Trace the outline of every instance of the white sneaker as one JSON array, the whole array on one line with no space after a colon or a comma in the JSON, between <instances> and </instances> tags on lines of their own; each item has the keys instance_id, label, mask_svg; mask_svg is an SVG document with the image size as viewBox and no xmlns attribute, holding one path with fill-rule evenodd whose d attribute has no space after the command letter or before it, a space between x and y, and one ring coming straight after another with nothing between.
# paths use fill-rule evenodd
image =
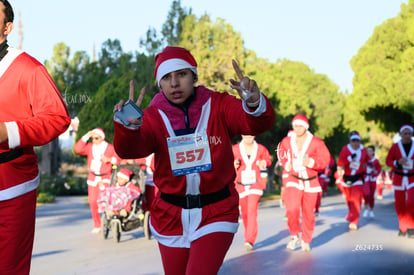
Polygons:
<instances>
[{"instance_id":1,"label":"white sneaker","mask_svg":"<svg viewBox=\"0 0 414 275\"><path fill-rule=\"evenodd\" d=\"M96 234L100 233L100 228L93 228L91 232L92 234Z\"/></svg>"},{"instance_id":2,"label":"white sneaker","mask_svg":"<svg viewBox=\"0 0 414 275\"><path fill-rule=\"evenodd\" d=\"M286 249L294 250L301 245L300 241L298 237L299 236L291 236L291 238L286 247L288 248Z\"/></svg>"},{"instance_id":3,"label":"white sneaker","mask_svg":"<svg viewBox=\"0 0 414 275\"><path fill-rule=\"evenodd\" d=\"M310 245L309 243L305 243L302 239L301 247L302 251L307 252L311 251Z\"/></svg>"},{"instance_id":4,"label":"white sneaker","mask_svg":"<svg viewBox=\"0 0 414 275\"><path fill-rule=\"evenodd\" d=\"M370 218L374 218L375 216L373 211L371 211L373 210L369 211L369 216Z\"/></svg>"},{"instance_id":5,"label":"white sneaker","mask_svg":"<svg viewBox=\"0 0 414 275\"><path fill-rule=\"evenodd\" d=\"M363 213L363 216L364 218L368 217L369 213L369 210L367 209L365 209Z\"/></svg>"},{"instance_id":6,"label":"white sneaker","mask_svg":"<svg viewBox=\"0 0 414 275\"><path fill-rule=\"evenodd\" d=\"M252 251L253 249L253 245L251 243L247 242L244 244L245 246L246 251Z\"/></svg>"}]
</instances>

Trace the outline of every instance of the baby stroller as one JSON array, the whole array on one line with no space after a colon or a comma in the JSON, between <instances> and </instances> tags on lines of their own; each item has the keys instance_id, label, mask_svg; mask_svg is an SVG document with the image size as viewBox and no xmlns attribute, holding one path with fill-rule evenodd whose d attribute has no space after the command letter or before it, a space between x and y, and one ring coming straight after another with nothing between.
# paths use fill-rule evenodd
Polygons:
<instances>
[{"instance_id":1,"label":"baby stroller","mask_svg":"<svg viewBox=\"0 0 414 275\"><path fill-rule=\"evenodd\" d=\"M103 239L107 239L111 229L114 241L118 243L120 240L121 232L127 232L142 227L143 229L145 238L150 240L151 236L149 226L149 211L143 211L142 206L145 189L145 174L138 164L120 164L113 167L110 187L103 191L98 202L99 208L101 215L101 232ZM114 187L117 181L117 172L123 168L126 168L132 172L131 182L136 185L141 189L141 194L134 193L132 192L123 195L128 197L128 200L134 198L131 205L131 209L126 216L122 216L118 211L112 211L111 206L108 202L108 196L111 196L111 192L116 192L120 189ZM135 190L130 190L135 192Z\"/></svg>"}]
</instances>

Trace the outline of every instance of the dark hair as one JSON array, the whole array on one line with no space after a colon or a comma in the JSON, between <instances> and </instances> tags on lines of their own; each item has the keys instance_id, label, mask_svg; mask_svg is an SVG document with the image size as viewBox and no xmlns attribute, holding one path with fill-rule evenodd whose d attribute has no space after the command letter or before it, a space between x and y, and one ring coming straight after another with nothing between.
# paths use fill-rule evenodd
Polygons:
<instances>
[{"instance_id":1,"label":"dark hair","mask_svg":"<svg viewBox=\"0 0 414 275\"><path fill-rule=\"evenodd\" d=\"M375 152L375 147L372 145L370 145L366 147L368 148L366 149L370 148L374 151L372 152Z\"/></svg>"},{"instance_id":2,"label":"dark hair","mask_svg":"<svg viewBox=\"0 0 414 275\"><path fill-rule=\"evenodd\" d=\"M5 7L4 11L5 15L5 19L4 23L13 22L14 18L14 14L13 9L11 5L8 1L9 0L0 0L0 1Z\"/></svg>"}]
</instances>

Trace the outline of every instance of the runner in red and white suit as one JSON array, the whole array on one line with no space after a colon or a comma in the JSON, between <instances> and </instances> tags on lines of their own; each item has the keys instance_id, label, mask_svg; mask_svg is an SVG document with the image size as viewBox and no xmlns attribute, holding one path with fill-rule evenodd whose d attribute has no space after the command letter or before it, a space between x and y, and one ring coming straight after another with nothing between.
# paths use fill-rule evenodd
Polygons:
<instances>
[{"instance_id":1,"label":"runner in red and white suit","mask_svg":"<svg viewBox=\"0 0 414 275\"><path fill-rule=\"evenodd\" d=\"M392 168L393 178L393 184L395 200L395 209L398 217L399 225L399 236L409 235L407 236L414 239L414 159L414 143L412 139L413 133L413 127L410 125L403 125L400 129L401 140L396 143L394 143L390 149L386 158L386 165Z\"/></svg>"},{"instance_id":2,"label":"runner in red and white suit","mask_svg":"<svg viewBox=\"0 0 414 275\"><path fill-rule=\"evenodd\" d=\"M367 151L369 158L369 160L366 166L363 190L363 195L364 199L365 209L363 213L363 217L368 217L372 218L375 217L373 210L375 202L375 194L377 183L377 177L381 172L382 167L378 160L375 156L375 146L371 145L367 147Z\"/></svg>"},{"instance_id":3,"label":"runner in red and white suit","mask_svg":"<svg viewBox=\"0 0 414 275\"><path fill-rule=\"evenodd\" d=\"M350 143L344 146L341 151L338 160L338 170L343 170L343 190L349 211L346 218L349 222L349 230L357 230L360 210L362 201L364 180L363 180L366 164L369 160L369 158L366 150L361 143L361 138L358 132L353 131L350 136Z\"/></svg>"},{"instance_id":4,"label":"runner in red and white suit","mask_svg":"<svg viewBox=\"0 0 414 275\"><path fill-rule=\"evenodd\" d=\"M98 197L100 192L110 185L112 170L112 165L118 164L119 160L116 154L113 145L105 141L105 132L100 128L95 128L84 135L74 146L74 151L79 154L86 155L89 171L87 182L88 186L88 201L90 206L94 227L91 233L99 233L101 225L100 216L98 209ZM93 142L87 142L91 138Z\"/></svg>"},{"instance_id":5,"label":"runner in red and white suit","mask_svg":"<svg viewBox=\"0 0 414 275\"><path fill-rule=\"evenodd\" d=\"M301 245L303 251L310 251L310 245L314 229L315 221L314 210L318 194L322 190L318 180L318 171L326 167L330 159L330 154L326 146L322 140L314 136L308 131L309 125L308 119L303 115L297 115L293 118L292 123L294 134L283 139L279 147L278 153L284 169L288 175L286 179L285 198L285 204L289 230L291 234L291 239L286 248L293 250L300 245L299 234L301 229L300 224L300 215L302 209L302 241Z\"/></svg>"},{"instance_id":6,"label":"runner in red and white suit","mask_svg":"<svg viewBox=\"0 0 414 275\"><path fill-rule=\"evenodd\" d=\"M71 121L64 102L52 79L42 64L26 53L8 46L6 38L13 28L13 11L8 1L1 0L0 5L0 122L0 258L0 274L29 274L35 228L35 217L37 189L40 180L39 175L37 156L32 147L46 144L60 135L67 129Z\"/></svg>"},{"instance_id":7,"label":"runner in red and white suit","mask_svg":"<svg viewBox=\"0 0 414 275\"><path fill-rule=\"evenodd\" d=\"M154 183L159 189L151 210L150 227L153 235L158 241L164 268L165 274L217 274L237 230L239 213L238 207L239 197L234 185L235 174L231 140L235 135L244 134L257 135L271 128L274 124L275 116L272 106L265 96L259 91L255 81L243 76L236 62L232 63L240 81L231 80L231 87L237 90L240 96L252 95L243 101L226 93L214 92L203 86L194 86L197 79L197 62L188 50L177 47L166 47L155 59L156 64L155 75L161 90L152 100L149 107L145 108L142 120L130 118L130 126L123 126L115 116L115 130L114 145L119 155L124 158L144 157L155 152ZM142 89L136 105L140 105L146 90ZM115 110L122 109L124 100L115 106ZM130 98L134 99L132 81L130 89Z\"/></svg>"},{"instance_id":8,"label":"runner in red and white suit","mask_svg":"<svg viewBox=\"0 0 414 275\"><path fill-rule=\"evenodd\" d=\"M263 195L263 191L266 187L266 183L262 179L261 174L261 170L265 169L271 165L271 158L268 150L263 145L259 144L254 140L255 136L246 135L242 135L242 141L238 144L234 144L233 149L234 159L237 176L235 181L237 190L240 198L239 203L244 227L245 231L244 236L246 250L252 250L256 240L258 232L258 228L257 217L260 197Z\"/></svg>"}]
</instances>

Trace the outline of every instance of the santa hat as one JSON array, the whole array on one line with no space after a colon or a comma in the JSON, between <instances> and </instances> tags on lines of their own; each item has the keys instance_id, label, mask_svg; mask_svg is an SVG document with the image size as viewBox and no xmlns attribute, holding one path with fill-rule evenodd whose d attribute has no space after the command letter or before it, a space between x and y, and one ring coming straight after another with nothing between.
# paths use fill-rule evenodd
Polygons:
<instances>
[{"instance_id":1,"label":"santa hat","mask_svg":"<svg viewBox=\"0 0 414 275\"><path fill-rule=\"evenodd\" d=\"M292 121L292 126L299 125L297 126L302 126L307 130L309 128L309 124L308 120L306 116L301 114L299 114L295 116Z\"/></svg>"},{"instance_id":2,"label":"santa hat","mask_svg":"<svg viewBox=\"0 0 414 275\"><path fill-rule=\"evenodd\" d=\"M103 138L101 139L105 139L105 134L103 130L104 129L98 128L96 128L92 130L92 133L101 137Z\"/></svg>"},{"instance_id":3,"label":"santa hat","mask_svg":"<svg viewBox=\"0 0 414 275\"><path fill-rule=\"evenodd\" d=\"M118 171L117 176L125 179L129 181L133 173L128 169L127 168L123 168Z\"/></svg>"},{"instance_id":4,"label":"santa hat","mask_svg":"<svg viewBox=\"0 0 414 275\"><path fill-rule=\"evenodd\" d=\"M158 85L163 76L171 72L184 69L190 69L197 77L197 63L196 61L189 51L183 48L179 47L174 47L168 46L160 53L155 56L155 64L154 77L156 78Z\"/></svg>"},{"instance_id":5,"label":"santa hat","mask_svg":"<svg viewBox=\"0 0 414 275\"><path fill-rule=\"evenodd\" d=\"M399 131L401 134L404 130L408 130L412 133L414 132L413 129L414 128L410 125L407 124L402 126L401 127Z\"/></svg>"},{"instance_id":6,"label":"santa hat","mask_svg":"<svg viewBox=\"0 0 414 275\"><path fill-rule=\"evenodd\" d=\"M361 137L357 131L353 131L352 133L351 131L350 138L351 142L353 140L357 140L361 141L362 140Z\"/></svg>"}]
</instances>

